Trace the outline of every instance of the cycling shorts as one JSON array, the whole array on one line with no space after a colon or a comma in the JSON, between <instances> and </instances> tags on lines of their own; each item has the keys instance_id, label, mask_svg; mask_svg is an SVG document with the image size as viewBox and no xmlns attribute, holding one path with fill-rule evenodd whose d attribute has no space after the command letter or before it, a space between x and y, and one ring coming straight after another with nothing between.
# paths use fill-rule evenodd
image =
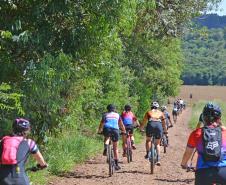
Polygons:
<instances>
[{"instance_id":1,"label":"cycling shorts","mask_svg":"<svg viewBox=\"0 0 226 185\"><path fill-rule=\"evenodd\" d=\"M152 121L148 122L146 129L146 136L149 137L155 136L155 139L160 139L162 136L163 132L162 123L158 121Z\"/></svg>"},{"instance_id":2,"label":"cycling shorts","mask_svg":"<svg viewBox=\"0 0 226 185\"><path fill-rule=\"evenodd\" d=\"M104 127L103 131L103 135L106 137L111 137L111 138L113 142L117 142L119 139L119 130L117 129L112 128Z\"/></svg>"},{"instance_id":3,"label":"cycling shorts","mask_svg":"<svg viewBox=\"0 0 226 185\"><path fill-rule=\"evenodd\" d=\"M226 167L212 167L208 168L198 169L195 173L195 185L211 185L215 183L216 184L226 184Z\"/></svg>"},{"instance_id":4,"label":"cycling shorts","mask_svg":"<svg viewBox=\"0 0 226 185\"><path fill-rule=\"evenodd\" d=\"M134 126L132 125L125 125L125 128L128 133L129 131L129 134L133 134L134 128Z\"/></svg>"},{"instance_id":5,"label":"cycling shorts","mask_svg":"<svg viewBox=\"0 0 226 185\"><path fill-rule=\"evenodd\" d=\"M0 185L30 185L29 180L26 174L23 169L20 169L20 173L16 172L16 167L11 165L0 165Z\"/></svg>"},{"instance_id":6,"label":"cycling shorts","mask_svg":"<svg viewBox=\"0 0 226 185\"><path fill-rule=\"evenodd\" d=\"M178 115L178 111L174 110L172 112L173 115Z\"/></svg>"}]
</instances>

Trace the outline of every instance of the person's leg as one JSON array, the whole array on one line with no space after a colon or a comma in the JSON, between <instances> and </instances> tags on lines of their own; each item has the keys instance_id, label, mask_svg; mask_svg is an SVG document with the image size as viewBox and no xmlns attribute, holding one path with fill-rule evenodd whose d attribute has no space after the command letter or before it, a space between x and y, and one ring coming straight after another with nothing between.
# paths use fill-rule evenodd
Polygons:
<instances>
[{"instance_id":1,"label":"person's leg","mask_svg":"<svg viewBox=\"0 0 226 185\"><path fill-rule=\"evenodd\" d=\"M127 138L125 137L127 137L124 133L122 136L122 139L123 143L122 143L123 155L122 153L123 157L126 157L126 149L127 145L126 142Z\"/></svg>"},{"instance_id":2,"label":"person's leg","mask_svg":"<svg viewBox=\"0 0 226 185\"><path fill-rule=\"evenodd\" d=\"M217 177L219 178L216 179L216 183L222 184L226 184L226 167L222 167L217 169L218 172Z\"/></svg>"},{"instance_id":3,"label":"person's leg","mask_svg":"<svg viewBox=\"0 0 226 185\"><path fill-rule=\"evenodd\" d=\"M217 175L217 171L216 168L206 168L202 169L198 169L195 173L195 185L213 185L213 184L215 180Z\"/></svg>"},{"instance_id":4,"label":"person's leg","mask_svg":"<svg viewBox=\"0 0 226 185\"><path fill-rule=\"evenodd\" d=\"M118 146L119 134L119 130L114 129L113 131L112 129L112 134L113 148L114 154L115 168L117 170L121 169L121 168L118 163L119 158L118 151Z\"/></svg>"}]
</instances>

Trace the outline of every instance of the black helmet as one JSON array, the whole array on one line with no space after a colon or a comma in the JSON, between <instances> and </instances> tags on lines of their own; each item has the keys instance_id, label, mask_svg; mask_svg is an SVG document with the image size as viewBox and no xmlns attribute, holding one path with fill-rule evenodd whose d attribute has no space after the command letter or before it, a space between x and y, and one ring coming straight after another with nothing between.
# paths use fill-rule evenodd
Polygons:
<instances>
[{"instance_id":1,"label":"black helmet","mask_svg":"<svg viewBox=\"0 0 226 185\"><path fill-rule=\"evenodd\" d=\"M125 104L124 110L126 111L130 111L131 109L131 107L128 103L126 106Z\"/></svg>"},{"instance_id":2,"label":"black helmet","mask_svg":"<svg viewBox=\"0 0 226 185\"><path fill-rule=\"evenodd\" d=\"M151 103L151 107L152 109L156 109L160 107L159 106L158 102L155 101Z\"/></svg>"},{"instance_id":3,"label":"black helmet","mask_svg":"<svg viewBox=\"0 0 226 185\"><path fill-rule=\"evenodd\" d=\"M13 123L13 132L16 133L22 133L26 131L30 130L30 122L28 120L21 118L17 118Z\"/></svg>"},{"instance_id":4,"label":"black helmet","mask_svg":"<svg viewBox=\"0 0 226 185\"><path fill-rule=\"evenodd\" d=\"M212 122L221 117L221 109L218 105L211 102L208 103L204 106L202 114L204 122L207 124Z\"/></svg>"},{"instance_id":5,"label":"black helmet","mask_svg":"<svg viewBox=\"0 0 226 185\"><path fill-rule=\"evenodd\" d=\"M110 112L115 111L116 108L115 107L113 104L109 104L107 107L107 110Z\"/></svg>"}]
</instances>

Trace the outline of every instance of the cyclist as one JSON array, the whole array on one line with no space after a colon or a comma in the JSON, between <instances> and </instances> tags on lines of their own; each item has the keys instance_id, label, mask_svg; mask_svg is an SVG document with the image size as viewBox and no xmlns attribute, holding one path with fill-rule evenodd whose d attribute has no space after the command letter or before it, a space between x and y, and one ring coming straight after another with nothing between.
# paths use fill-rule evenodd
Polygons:
<instances>
[{"instance_id":1,"label":"cyclist","mask_svg":"<svg viewBox=\"0 0 226 185\"><path fill-rule=\"evenodd\" d=\"M30 126L30 122L28 120L21 118L17 118L13 123L12 128L13 132L12 135L6 136L3 137L0 144L0 158L1 156L0 165L0 184L3 185L30 185L29 180L25 172L25 164L27 160L29 155L31 154L38 163L38 166L42 169L47 167L47 163L45 161L36 144L33 140L26 138L29 133L31 128Z\"/></svg>"},{"instance_id":2,"label":"cyclist","mask_svg":"<svg viewBox=\"0 0 226 185\"><path fill-rule=\"evenodd\" d=\"M112 136L113 147L115 160L115 170L118 170L122 168L118 165L118 147L119 131L119 127L122 131L122 133L126 133L126 131L119 114L117 112L116 114L116 109L114 105L113 104L109 104L107 107L107 112L105 113L104 114L102 118L99 126L98 133L103 133L104 137L104 148L103 155L106 156L107 154L107 146L105 143L109 138L109 136Z\"/></svg>"},{"instance_id":3,"label":"cyclist","mask_svg":"<svg viewBox=\"0 0 226 185\"><path fill-rule=\"evenodd\" d=\"M171 120L169 112L167 111L167 107L166 106L162 106L161 109L162 112L164 113L166 125L167 129L174 126L173 125L173 124ZM169 124L170 122L170 126Z\"/></svg>"},{"instance_id":4,"label":"cyclist","mask_svg":"<svg viewBox=\"0 0 226 185\"><path fill-rule=\"evenodd\" d=\"M226 131L225 127L221 127L221 110L219 106L215 104L209 103L204 106L203 112L203 120L205 124L205 129L213 129L211 130L217 129L222 132L218 132L218 136L220 136L221 143L220 147L218 141L211 145L209 145L211 142L206 145L204 144L204 139L206 136L206 134L204 138L203 133L206 133L204 129L198 128L191 133L189 137L186 149L182 159L181 166L182 168L187 169L188 166L187 163L191 156L195 148L198 152L198 156L195 175L195 185L211 185L215 183L226 184L226 155L225 157L226 149ZM208 160L205 154L206 148L216 151L215 148L221 149L218 151L220 156L218 160ZM213 136L213 131L211 135L210 133L209 136ZM214 132L214 137L217 132ZM204 151L204 146L206 146L205 149Z\"/></svg>"},{"instance_id":5,"label":"cyclist","mask_svg":"<svg viewBox=\"0 0 226 185\"><path fill-rule=\"evenodd\" d=\"M133 132L134 128L134 124L135 122L137 126L140 126L139 122L136 117L131 110L131 106L127 104L126 106L125 104L124 110L121 115L122 120L126 130L131 135L131 139L132 149L136 149L134 139ZM126 135L124 135L122 136L123 142L123 157L126 157Z\"/></svg>"},{"instance_id":6,"label":"cyclist","mask_svg":"<svg viewBox=\"0 0 226 185\"><path fill-rule=\"evenodd\" d=\"M174 104L172 112L174 124L176 123L179 110L178 109L177 104Z\"/></svg>"},{"instance_id":7,"label":"cyclist","mask_svg":"<svg viewBox=\"0 0 226 185\"><path fill-rule=\"evenodd\" d=\"M164 131L165 134L167 134L167 132L164 114L159 110L158 111L159 106L158 102L152 102L151 106L151 110L150 110L146 112L140 127L141 131L143 131L144 125L147 123L146 132L146 153L145 157L146 159L148 158L148 154L150 150L151 143L151 139L152 135L154 135L156 140L157 148L157 165L160 165L160 140ZM147 122L148 121L148 124Z\"/></svg>"}]
</instances>

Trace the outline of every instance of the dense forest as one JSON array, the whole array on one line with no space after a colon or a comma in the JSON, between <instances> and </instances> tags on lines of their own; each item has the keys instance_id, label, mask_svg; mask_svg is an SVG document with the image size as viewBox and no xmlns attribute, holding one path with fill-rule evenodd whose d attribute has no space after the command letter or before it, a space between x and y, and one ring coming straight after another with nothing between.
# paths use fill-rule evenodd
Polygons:
<instances>
[{"instance_id":1,"label":"dense forest","mask_svg":"<svg viewBox=\"0 0 226 185\"><path fill-rule=\"evenodd\" d=\"M196 19L203 27L196 28L193 32L189 32L184 36L183 41L183 50L185 58L185 65L182 77L184 84L191 85L195 84L198 85L226 85L226 16L217 16L215 13L210 15L205 15L205 18L203 17Z\"/></svg>"}]
</instances>

